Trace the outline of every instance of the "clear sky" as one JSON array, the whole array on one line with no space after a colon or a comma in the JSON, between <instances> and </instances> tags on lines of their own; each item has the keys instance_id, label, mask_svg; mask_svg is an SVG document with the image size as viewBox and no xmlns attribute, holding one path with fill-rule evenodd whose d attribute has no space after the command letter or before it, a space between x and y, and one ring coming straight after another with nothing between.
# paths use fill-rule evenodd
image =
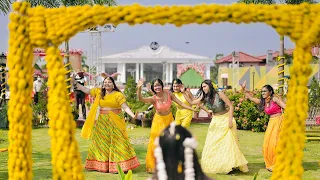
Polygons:
<instances>
[{"instance_id":1,"label":"clear sky","mask_svg":"<svg viewBox=\"0 0 320 180\"><path fill-rule=\"evenodd\" d=\"M279 37L275 30L268 26L260 23L252 24L242 24L220 23L210 25L197 25L195 24L183 26L178 28L172 25L161 26L148 24L132 26L122 24L117 27L114 32L107 32L102 34L102 55L108 55L136 49L144 45L149 45L152 41L156 41L161 45L165 45L173 49L186 52L214 58L217 53L221 53L225 55L229 54L233 51L242 51L254 55L261 55L265 54L267 50L279 50ZM127 4L138 3L144 5L153 5L194 4L209 3L228 4L236 2L235 0L154 0L118 0L118 4ZM4 52L7 50L8 32L8 17L0 14L0 52ZM87 52L89 51L89 33L80 33L71 39L70 44L70 48L80 48ZM293 48L294 44L287 38L285 40L285 48ZM184 42L191 42L187 44Z\"/></svg>"}]
</instances>

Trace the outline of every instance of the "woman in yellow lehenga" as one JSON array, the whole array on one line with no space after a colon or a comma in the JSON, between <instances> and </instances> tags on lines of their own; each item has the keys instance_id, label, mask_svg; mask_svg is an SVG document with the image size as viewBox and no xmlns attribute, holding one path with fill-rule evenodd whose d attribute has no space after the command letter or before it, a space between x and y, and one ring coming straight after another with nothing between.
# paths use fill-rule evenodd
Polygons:
<instances>
[{"instance_id":1,"label":"woman in yellow lehenga","mask_svg":"<svg viewBox=\"0 0 320 180\"><path fill-rule=\"evenodd\" d=\"M238 139L236 130L236 123L233 117L233 106L228 97L222 92L218 92L214 89L213 84L210 80L206 80L201 83L201 86L197 94L202 95L201 100L201 107L207 111L208 113L212 113L213 115L211 122L208 129L208 132L202 154L201 163L204 172L209 173L220 173L227 174L235 168L239 168L240 171L245 172L249 172L247 165L248 162L240 150L238 144ZM226 109L226 105L229 106L229 110Z\"/></svg>"},{"instance_id":2,"label":"woman in yellow lehenga","mask_svg":"<svg viewBox=\"0 0 320 180\"><path fill-rule=\"evenodd\" d=\"M159 79L155 79L151 84L151 89L154 94L152 97L143 98L141 93L141 89L144 82L144 80L140 79L137 85L137 91L138 97L141 102L153 104L154 108L155 108L156 112L153 118L150 136L147 153L146 158L146 171L151 173L154 172L155 166L155 162L154 151L155 147L154 142L155 138L159 136L161 131L167 127L174 119L172 113L170 109L172 102L173 101L186 109L193 110L192 108L184 104L178 99L169 91L163 90L164 86L162 81Z\"/></svg>"},{"instance_id":3,"label":"woman in yellow lehenga","mask_svg":"<svg viewBox=\"0 0 320 180\"><path fill-rule=\"evenodd\" d=\"M179 79L174 79L172 82L171 89L170 89L177 98L182 102L188 106L189 106L192 104L192 100L194 100L189 98L191 97L192 99L192 95L190 92L186 91L181 80ZM193 118L193 111L188 109L183 108L183 107L176 104L177 108L176 114L175 117L175 123L184 127L187 128L190 126L192 118Z\"/></svg>"},{"instance_id":4,"label":"woman in yellow lehenga","mask_svg":"<svg viewBox=\"0 0 320 180\"><path fill-rule=\"evenodd\" d=\"M117 163L120 165L123 171L127 171L135 168L140 165L137 157L127 135L125 121L122 115L122 109L133 118L135 118L135 116L131 110L127 105L125 97L117 87L112 77L106 77L103 82L102 88L94 88L90 90L78 83L74 85L78 89L96 98L91 108L88 116L82 129L81 136L86 139L91 138L92 142L91 146L89 148L85 166L86 170L93 170L101 172L117 173ZM95 120L98 107L100 105L100 112L97 120Z\"/></svg>"},{"instance_id":5,"label":"woman in yellow lehenga","mask_svg":"<svg viewBox=\"0 0 320 180\"><path fill-rule=\"evenodd\" d=\"M269 85L263 86L261 92L261 98L259 99L253 97L245 88L247 82L243 82L242 89L247 98L256 104L258 104L261 111L265 111L266 114L270 115L270 120L269 118L268 126L265 133L263 145L263 152L265 164L268 171L272 172L273 168L275 164L276 147L279 141L280 134L282 126L282 121L284 120L284 116L282 113L282 109L285 109L286 105L283 100L279 97L275 96L273 88Z\"/></svg>"}]
</instances>

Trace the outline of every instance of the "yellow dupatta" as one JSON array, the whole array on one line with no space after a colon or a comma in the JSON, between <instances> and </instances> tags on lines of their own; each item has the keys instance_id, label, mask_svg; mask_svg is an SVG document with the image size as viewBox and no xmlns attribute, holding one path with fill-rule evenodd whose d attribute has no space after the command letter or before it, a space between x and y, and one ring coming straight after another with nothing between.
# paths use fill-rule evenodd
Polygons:
<instances>
[{"instance_id":1,"label":"yellow dupatta","mask_svg":"<svg viewBox=\"0 0 320 180\"><path fill-rule=\"evenodd\" d=\"M92 131L94 124L96 116L96 113L99 105L100 99L100 93L95 93L95 100L90 110L86 120L83 127L81 131L81 137L85 139L89 139L92 133Z\"/></svg>"}]
</instances>

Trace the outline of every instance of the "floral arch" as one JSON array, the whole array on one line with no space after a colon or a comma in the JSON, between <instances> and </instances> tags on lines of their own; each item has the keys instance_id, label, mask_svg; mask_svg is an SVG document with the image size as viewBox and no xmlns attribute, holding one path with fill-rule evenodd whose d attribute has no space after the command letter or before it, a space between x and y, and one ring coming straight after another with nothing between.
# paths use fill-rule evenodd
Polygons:
<instances>
[{"instance_id":1,"label":"floral arch","mask_svg":"<svg viewBox=\"0 0 320 180\"><path fill-rule=\"evenodd\" d=\"M307 116L308 104L308 90L306 86L311 69L309 65L311 58L310 48L320 40L320 4L282 5L254 5L236 4L228 5L204 4L193 6L151 6L147 7L136 4L124 6L106 7L97 5L92 7L90 6L64 7L49 9L40 6L33 8L26 2L17 2L13 4L13 11L10 15L9 31L10 29L8 63L10 77L8 81L11 88L11 96L8 113L10 123L9 138L9 179L32 179L31 121L32 117L31 100L30 94L32 90L32 71L33 48L44 48L47 54L46 58L49 78L48 85L50 86L48 107L50 120L49 124L50 128L53 174L53 179L84 179L78 147L74 134L76 125L73 119L65 79L66 71L63 67L59 49L59 45L64 41L68 40L77 33L95 25L103 25L109 23L117 24L126 23L131 25L149 23L163 25L167 23L176 25L178 27L191 23L208 24L221 22L244 23L258 22L265 23L273 27L281 35L289 36L296 45L294 52L294 63L290 70L290 78L286 114L280 141L277 151L277 163L271 179L301 179L303 172L302 162L305 137L305 120Z\"/></svg>"}]
</instances>

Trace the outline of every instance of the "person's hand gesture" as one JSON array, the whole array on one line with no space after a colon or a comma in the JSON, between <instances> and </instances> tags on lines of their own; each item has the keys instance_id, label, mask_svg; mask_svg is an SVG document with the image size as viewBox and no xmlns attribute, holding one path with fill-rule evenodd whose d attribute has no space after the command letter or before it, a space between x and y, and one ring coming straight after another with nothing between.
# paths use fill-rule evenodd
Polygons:
<instances>
[{"instance_id":1,"label":"person's hand gesture","mask_svg":"<svg viewBox=\"0 0 320 180\"><path fill-rule=\"evenodd\" d=\"M140 88L143 86L144 80L142 77L141 80L140 78L137 84L137 87Z\"/></svg>"},{"instance_id":2,"label":"person's hand gesture","mask_svg":"<svg viewBox=\"0 0 320 180\"><path fill-rule=\"evenodd\" d=\"M136 112L134 115L133 119L138 119L139 113L141 112L137 111Z\"/></svg>"},{"instance_id":3,"label":"person's hand gesture","mask_svg":"<svg viewBox=\"0 0 320 180\"><path fill-rule=\"evenodd\" d=\"M242 90L245 90L246 88L246 79L241 86Z\"/></svg>"},{"instance_id":4,"label":"person's hand gesture","mask_svg":"<svg viewBox=\"0 0 320 180\"><path fill-rule=\"evenodd\" d=\"M75 79L75 73L72 73L70 79L71 77L71 81L70 81L72 85L73 83L74 87L76 83L77 83Z\"/></svg>"},{"instance_id":5,"label":"person's hand gesture","mask_svg":"<svg viewBox=\"0 0 320 180\"><path fill-rule=\"evenodd\" d=\"M180 86L180 92L183 92L181 93L185 92L185 87L182 83Z\"/></svg>"},{"instance_id":6,"label":"person's hand gesture","mask_svg":"<svg viewBox=\"0 0 320 180\"><path fill-rule=\"evenodd\" d=\"M147 83L146 86L149 91L153 91L151 89L151 84L149 83Z\"/></svg>"}]
</instances>

